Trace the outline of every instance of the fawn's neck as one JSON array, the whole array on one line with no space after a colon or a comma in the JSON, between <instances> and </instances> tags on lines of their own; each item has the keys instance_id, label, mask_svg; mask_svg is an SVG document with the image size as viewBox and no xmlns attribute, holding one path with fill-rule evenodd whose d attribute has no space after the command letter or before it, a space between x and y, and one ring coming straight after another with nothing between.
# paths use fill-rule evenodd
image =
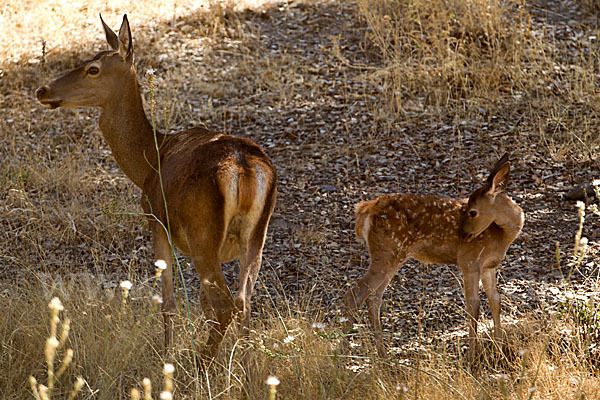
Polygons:
<instances>
[{"instance_id":1,"label":"fawn's neck","mask_svg":"<svg viewBox=\"0 0 600 400\"><path fill-rule=\"evenodd\" d=\"M127 177L132 180L140 189L156 161L157 154L153 129L145 114L139 87L133 66L131 72L131 79L128 79L121 91L115 99L103 107L99 121L100 128L118 164ZM159 138L158 143L161 143L162 134L156 132Z\"/></svg>"},{"instance_id":2,"label":"fawn's neck","mask_svg":"<svg viewBox=\"0 0 600 400\"><path fill-rule=\"evenodd\" d=\"M497 208L499 211L494 221L504 232L505 239L511 243L519 234L524 224L524 215L522 210L505 192L498 195L496 200L497 204Z\"/></svg>"}]
</instances>

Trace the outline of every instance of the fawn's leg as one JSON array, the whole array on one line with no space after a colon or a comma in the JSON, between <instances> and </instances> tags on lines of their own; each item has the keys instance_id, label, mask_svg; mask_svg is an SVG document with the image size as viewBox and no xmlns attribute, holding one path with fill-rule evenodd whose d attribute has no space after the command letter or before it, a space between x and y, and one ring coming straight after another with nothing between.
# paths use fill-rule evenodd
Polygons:
<instances>
[{"instance_id":1,"label":"fawn's leg","mask_svg":"<svg viewBox=\"0 0 600 400\"><path fill-rule=\"evenodd\" d=\"M380 308L383 294L389 283L396 272L402 264L406 257L406 253L402 250L399 250L389 243L383 241L377 243L369 242L369 249L371 260L368 271L365 275L354 287L347 291L344 297L346 315L348 319L346 326L346 331L350 330L355 322L359 307L368 299L368 307L370 324L375 336L375 342L378 352L381 357L386 357L386 352L382 337L380 317Z\"/></svg>"},{"instance_id":2,"label":"fawn's leg","mask_svg":"<svg viewBox=\"0 0 600 400\"><path fill-rule=\"evenodd\" d=\"M371 262L369 269L365 275L359 281L356 285L347 291L344 297L345 310L348 320L348 327L351 327L355 321L358 310L368 297L374 294L384 283L389 282L388 276L390 272L383 269ZM386 284L383 289L384 291L388 284Z\"/></svg>"},{"instance_id":3,"label":"fawn's leg","mask_svg":"<svg viewBox=\"0 0 600 400\"><path fill-rule=\"evenodd\" d=\"M476 271L464 271L463 274L464 288L469 331L469 349L472 353L475 349L475 343L477 332L477 323L479 315L480 302L479 295L479 281L480 275L477 267Z\"/></svg>"},{"instance_id":4,"label":"fawn's leg","mask_svg":"<svg viewBox=\"0 0 600 400\"><path fill-rule=\"evenodd\" d=\"M500 295L497 288L496 279L496 272L495 268L484 268L482 272L481 279L490 304L494 326L494 338L500 341L502 332L500 319L501 301Z\"/></svg>"},{"instance_id":5,"label":"fawn's leg","mask_svg":"<svg viewBox=\"0 0 600 400\"><path fill-rule=\"evenodd\" d=\"M370 323L374 334L375 344L380 358L384 358L387 357L387 352L383 343L383 339L380 315L380 311L383 295L395 273L395 270L394 273L390 273L372 295L367 298L367 305Z\"/></svg>"},{"instance_id":6,"label":"fawn's leg","mask_svg":"<svg viewBox=\"0 0 600 400\"><path fill-rule=\"evenodd\" d=\"M381 242L379 243L368 243L369 251L371 260L366 274L359 280L357 284L346 292L344 297L345 311L347 317L349 321L347 326L350 328L355 321L358 310L367 298L376 292L383 285L382 291L384 291L390 280L402 264L406 257L406 253L398 250L388 243Z\"/></svg>"}]
</instances>

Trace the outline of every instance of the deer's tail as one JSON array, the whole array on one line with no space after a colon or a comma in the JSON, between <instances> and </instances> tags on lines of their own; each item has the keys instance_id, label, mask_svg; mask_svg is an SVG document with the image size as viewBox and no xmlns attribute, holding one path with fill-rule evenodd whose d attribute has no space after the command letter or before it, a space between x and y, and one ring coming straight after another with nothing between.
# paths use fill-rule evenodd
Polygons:
<instances>
[{"instance_id":1,"label":"deer's tail","mask_svg":"<svg viewBox=\"0 0 600 400\"><path fill-rule=\"evenodd\" d=\"M250 173L245 172L239 175L238 186L238 206L241 212L248 212L252 207L256 197L257 193L257 181L254 173L251 170Z\"/></svg>"},{"instance_id":2,"label":"deer's tail","mask_svg":"<svg viewBox=\"0 0 600 400\"><path fill-rule=\"evenodd\" d=\"M371 227L371 214L373 206L373 201L364 201L357 204L355 208L355 224L356 234L359 239L363 239L368 244L368 238Z\"/></svg>"}]
</instances>

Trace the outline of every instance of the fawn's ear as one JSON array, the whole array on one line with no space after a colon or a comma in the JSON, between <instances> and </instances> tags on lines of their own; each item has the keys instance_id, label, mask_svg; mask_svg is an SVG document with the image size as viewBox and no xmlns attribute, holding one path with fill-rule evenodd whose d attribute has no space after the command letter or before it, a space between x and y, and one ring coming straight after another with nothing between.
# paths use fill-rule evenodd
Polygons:
<instances>
[{"instance_id":1,"label":"fawn's ear","mask_svg":"<svg viewBox=\"0 0 600 400\"><path fill-rule=\"evenodd\" d=\"M510 163L508 157L507 152L495 165L490 174L487 181L487 185L489 188L487 192L494 195L500 192L505 190L508 184L509 179L510 175Z\"/></svg>"},{"instance_id":2,"label":"fawn's ear","mask_svg":"<svg viewBox=\"0 0 600 400\"><path fill-rule=\"evenodd\" d=\"M102 14L99 14L105 33L106 39L110 47L114 50L118 50L119 48L119 40L117 36L113 30L105 23L101 15Z\"/></svg>"},{"instance_id":3,"label":"fawn's ear","mask_svg":"<svg viewBox=\"0 0 600 400\"><path fill-rule=\"evenodd\" d=\"M119 32L118 37L118 49L121 56L125 61L131 62L133 58L133 52L132 39L129 22L125 13Z\"/></svg>"}]
</instances>

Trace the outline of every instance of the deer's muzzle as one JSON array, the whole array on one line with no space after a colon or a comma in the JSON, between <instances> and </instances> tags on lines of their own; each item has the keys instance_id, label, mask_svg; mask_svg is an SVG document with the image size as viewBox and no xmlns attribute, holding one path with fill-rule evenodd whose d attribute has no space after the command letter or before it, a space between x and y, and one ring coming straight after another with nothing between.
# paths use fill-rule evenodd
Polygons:
<instances>
[{"instance_id":1,"label":"deer's muzzle","mask_svg":"<svg viewBox=\"0 0 600 400\"><path fill-rule=\"evenodd\" d=\"M50 109L54 109L59 107L62 101L58 99L51 98L50 93L51 95L50 88L46 85L45 85L38 88L35 93L37 98L43 106Z\"/></svg>"}]
</instances>

